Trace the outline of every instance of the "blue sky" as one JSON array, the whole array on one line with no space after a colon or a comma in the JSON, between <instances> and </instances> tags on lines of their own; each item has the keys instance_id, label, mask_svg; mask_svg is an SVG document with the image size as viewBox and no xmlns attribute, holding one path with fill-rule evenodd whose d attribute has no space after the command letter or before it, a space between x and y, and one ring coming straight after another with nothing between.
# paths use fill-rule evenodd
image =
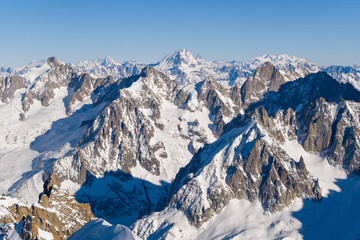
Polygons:
<instances>
[{"instance_id":1,"label":"blue sky","mask_svg":"<svg viewBox=\"0 0 360 240\"><path fill-rule=\"evenodd\" d=\"M0 66L13 67L19 66L34 60L44 59L50 56L55 56L60 60L68 62L110 56L119 61L134 60L148 63L156 61L178 49L184 48L209 60L232 60L243 61L267 53L279 54L284 53L305 58L321 65L341 64L346 65L360 64L360 1L354 0L317 0L272 0L235 1L225 0L218 1L174 0L160 1L140 0L117 1L103 0L99 1L63 0L59 1L41 0L1 0L0 5Z\"/></svg>"}]
</instances>

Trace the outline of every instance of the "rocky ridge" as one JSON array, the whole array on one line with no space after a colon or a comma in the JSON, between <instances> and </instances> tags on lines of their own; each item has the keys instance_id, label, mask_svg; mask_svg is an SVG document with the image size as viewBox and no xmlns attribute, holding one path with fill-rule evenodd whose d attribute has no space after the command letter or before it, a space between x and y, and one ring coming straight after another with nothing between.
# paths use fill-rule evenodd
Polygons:
<instances>
[{"instance_id":1,"label":"rocky ridge","mask_svg":"<svg viewBox=\"0 0 360 240\"><path fill-rule=\"evenodd\" d=\"M70 193L60 189L57 184L55 178L52 176L46 184L44 192L41 197L38 204L34 204L30 206L22 204L18 200L7 197L0 197L0 209L2 213L0 217L0 231L4 232L3 238L5 239L14 230L14 226L22 239L44 239L44 231L46 239L46 233L51 235L55 239L66 239L88 222L92 220L94 217L88 204L79 204L74 197L70 196Z\"/></svg>"}]
</instances>

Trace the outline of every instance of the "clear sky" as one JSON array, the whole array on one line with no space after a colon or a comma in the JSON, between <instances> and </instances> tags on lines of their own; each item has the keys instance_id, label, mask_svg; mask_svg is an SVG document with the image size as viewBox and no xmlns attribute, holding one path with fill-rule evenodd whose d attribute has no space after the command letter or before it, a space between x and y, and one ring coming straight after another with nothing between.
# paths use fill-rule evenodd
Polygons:
<instances>
[{"instance_id":1,"label":"clear sky","mask_svg":"<svg viewBox=\"0 0 360 240\"><path fill-rule=\"evenodd\" d=\"M21 66L33 60L45 59L50 56L56 56L60 61L71 62L108 56L120 61L127 60L134 60L148 63L158 61L175 50L184 48L209 60L230 60L245 61L253 57L268 53L280 54L285 53L305 58L321 65L339 64L344 65L360 65L360 0L354 0L236 0L198 0L129 0L125 1L117 0L56 0L0 0L0 66L9 67Z\"/></svg>"}]
</instances>

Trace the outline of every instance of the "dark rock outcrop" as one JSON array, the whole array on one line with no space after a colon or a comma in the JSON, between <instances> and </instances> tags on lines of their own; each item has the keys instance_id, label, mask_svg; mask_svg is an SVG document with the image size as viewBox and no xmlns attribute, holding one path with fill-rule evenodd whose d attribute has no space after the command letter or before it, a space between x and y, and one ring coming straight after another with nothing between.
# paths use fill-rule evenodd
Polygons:
<instances>
[{"instance_id":1,"label":"dark rock outcrop","mask_svg":"<svg viewBox=\"0 0 360 240\"><path fill-rule=\"evenodd\" d=\"M8 101L14 97L14 95L15 91L20 89L25 88L26 84L24 78L23 78L19 76L9 76L11 77L6 77L2 79L0 79L0 91L1 101L4 103L8 102Z\"/></svg>"},{"instance_id":2,"label":"dark rock outcrop","mask_svg":"<svg viewBox=\"0 0 360 240\"><path fill-rule=\"evenodd\" d=\"M67 192L59 189L53 175L48 182L49 186L48 187L52 189L48 197L45 193L41 197L39 204L35 204L31 206L27 206L19 203L15 203L5 207L9 214L1 215L0 218L0 223L6 224L11 223L15 223L20 225L20 236L24 239L39 239L39 229L52 234L53 238L57 240L66 239L89 221L91 221L94 217L88 204L82 204L78 202ZM0 199L0 206L2 200L7 201L7 197L2 197L5 199Z\"/></svg>"},{"instance_id":3,"label":"dark rock outcrop","mask_svg":"<svg viewBox=\"0 0 360 240\"><path fill-rule=\"evenodd\" d=\"M253 77L248 78L246 82L242 85L241 90L242 102L247 106L254 102L259 101L264 96L266 92L273 91L277 91L280 87L280 86L286 82L284 78L278 70L270 63L266 61L262 67L257 68Z\"/></svg>"}]
</instances>

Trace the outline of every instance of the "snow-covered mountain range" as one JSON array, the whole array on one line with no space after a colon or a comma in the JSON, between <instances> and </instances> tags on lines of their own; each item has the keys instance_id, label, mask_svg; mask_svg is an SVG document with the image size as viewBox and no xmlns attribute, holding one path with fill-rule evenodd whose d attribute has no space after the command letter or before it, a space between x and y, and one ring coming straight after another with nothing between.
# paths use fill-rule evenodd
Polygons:
<instances>
[{"instance_id":1,"label":"snow-covered mountain range","mask_svg":"<svg viewBox=\"0 0 360 240\"><path fill-rule=\"evenodd\" d=\"M360 67L356 66L336 66L324 67L313 63L305 59L292 56L285 54L278 55L266 54L262 56L251 59L245 62L231 61L233 62L215 61L207 61L199 56L195 56L190 52L184 49L180 49L165 57L161 61L149 65L167 74L171 80L176 80L183 84L198 82L210 76L221 83L225 86L230 86L244 83L247 78L252 75L256 69L266 62L271 62L281 73L287 80L293 80L320 71L324 71L334 78L344 83L348 82L358 87L357 85L360 78ZM127 62L119 63L109 57L92 61L83 61L71 65L78 71L91 74L94 78L111 75L116 79L129 76L140 73L140 70L147 64L132 62Z\"/></svg>"},{"instance_id":2,"label":"snow-covered mountain range","mask_svg":"<svg viewBox=\"0 0 360 240\"><path fill-rule=\"evenodd\" d=\"M231 86L235 84L242 84L249 76L253 75L256 69L266 62L271 62L281 73L287 80L293 80L320 71L324 71L334 78L344 83L348 82L358 87L357 85L360 78L360 67L355 65L353 66L334 66L324 67L311 62L305 59L285 54L276 55L272 54L266 54L249 60L245 62L234 61L230 62L220 61L207 61L199 56L195 56L186 49L181 49L176 51L169 55L164 57L161 61L155 63L147 64L134 61L129 61L119 62L109 57L101 58L94 60L87 60L68 64L80 73L87 73L94 78L104 78L111 75L115 80L126 77L139 74L144 67L148 65L152 66L156 69L166 73L171 80L176 80L183 84L193 83L201 81L210 76L221 83L225 86ZM45 60L34 62L19 68L10 68L0 67L0 76L22 75L34 68L36 68L44 64Z\"/></svg>"},{"instance_id":3,"label":"snow-covered mountain range","mask_svg":"<svg viewBox=\"0 0 360 240\"><path fill-rule=\"evenodd\" d=\"M118 62L109 58L70 64L59 61L54 57L14 69L0 68L0 195L0 239L82 239L105 237L109 239L257 239L308 238L327 239L331 236L344 239L360 238L359 206L360 142L360 95L359 88L360 68L339 66L321 67L304 59L285 55L264 55L245 62L207 61L184 50L179 50L155 63Z\"/></svg>"}]
</instances>

